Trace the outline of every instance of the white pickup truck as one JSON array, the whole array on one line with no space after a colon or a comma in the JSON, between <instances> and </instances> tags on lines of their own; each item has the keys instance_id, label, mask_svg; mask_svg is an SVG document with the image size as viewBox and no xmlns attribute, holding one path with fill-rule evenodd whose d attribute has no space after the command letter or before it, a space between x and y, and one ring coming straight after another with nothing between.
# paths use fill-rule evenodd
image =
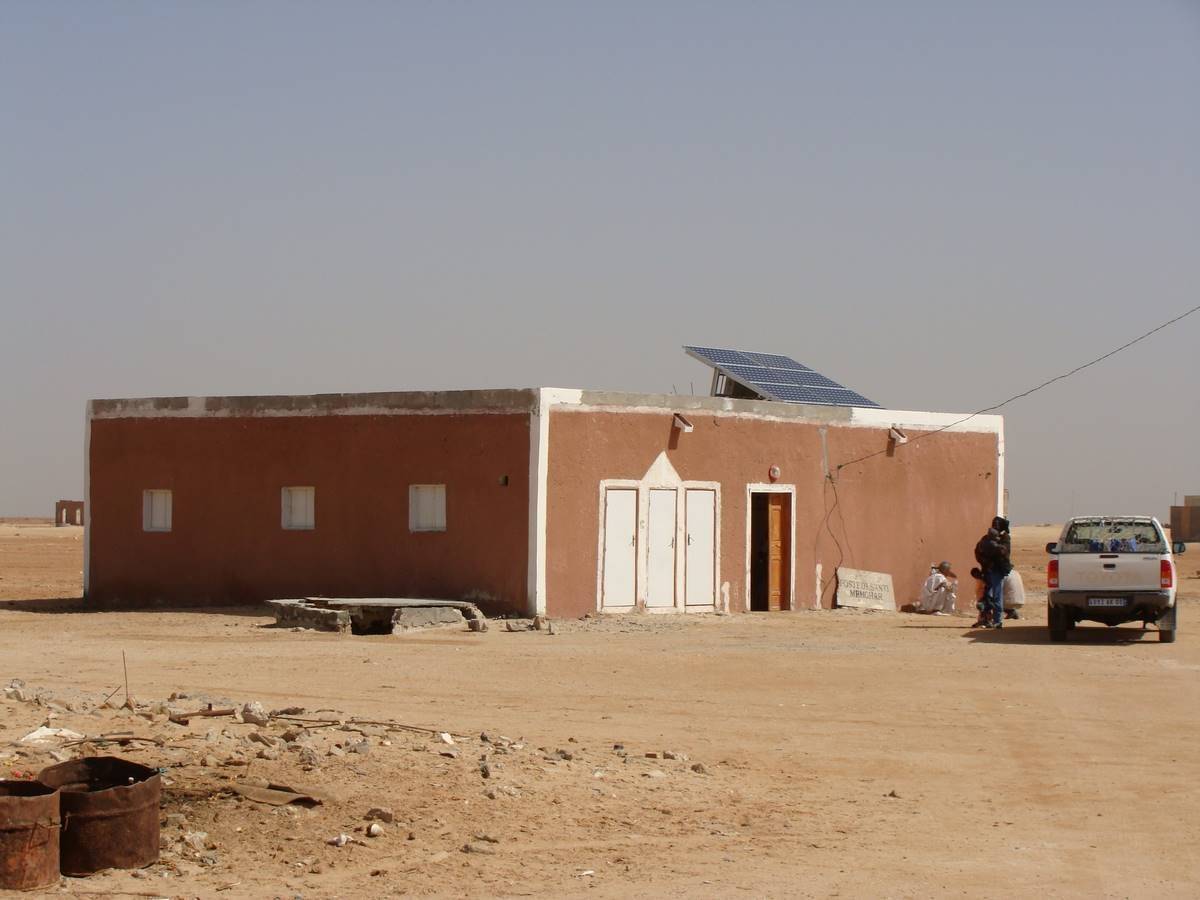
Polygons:
<instances>
[{"instance_id":1,"label":"white pickup truck","mask_svg":"<svg viewBox=\"0 0 1200 900\"><path fill-rule=\"evenodd\" d=\"M1161 642L1174 642L1177 629L1176 584L1177 576L1173 553L1184 553L1184 543L1169 544L1159 521L1153 517L1123 516L1115 517L1076 517L1067 522L1058 541L1045 547L1052 557L1048 565L1048 627L1052 641L1063 641L1077 622L1087 619L1111 626L1134 621L1156 624Z\"/></svg>"}]
</instances>

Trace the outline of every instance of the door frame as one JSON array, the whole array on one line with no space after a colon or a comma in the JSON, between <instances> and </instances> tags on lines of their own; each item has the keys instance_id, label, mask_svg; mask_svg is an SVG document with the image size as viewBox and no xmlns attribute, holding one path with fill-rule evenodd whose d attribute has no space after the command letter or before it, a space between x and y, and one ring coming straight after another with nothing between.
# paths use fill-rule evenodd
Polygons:
<instances>
[{"instance_id":1,"label":"door frame","mask_svg":"<svg viewBox=\"0 0 1200 900\"><path fill-rule=\"evenodd\" d=\"M721 535L720 520L721 508L719 483L688 482L683 485L680 492L683 500L683 509L677 516L679 554L678 563L680 571L679 581L677 585L677 596L679 609L684 612L698 612L707 611L709 607L702 604L687 605L687 553L688 549L687 536L688 491L707 491L713 493L713 538L712 542L713 560L713 609L720 609L728 612L727 598L723 598L720 579L720 547Z\"/></svg>"},{"instance_id":2,"label":"door frame","mask_svg":"<svg viewBox=\"0 0 1200 900\"><path fill-rule=\"evenodd\" d=\"M641 571L638 558L640 553L640 522L643 516L642 504L645 500L636 483L619 483L613 482L602 487L599 497L599 541L598 550L597 611L603 611L604 585L605 544L607 515L607 494L608 488L634 490L635 513L634 590L634 606L610 606L609 611L615 613L627 612L635 608L642 594Z\"/></svg>"},{"instance_id":3,"label":"door frame","mask_svg":"<svg viewBox=\"0 0 1200 900\"><path fill-rule=\"evenodd\" d=\"M747 483L745 498L745 563L744 602L745 610L749 612L751 603L752 555L752 504L753 494L760 493L788 494L790 507L790 529L788 559L789 563L789 611L797 611L799 607L796 595L796 484L760 483Z\"/></svg>"},{"instance_id":4,"label":"door frame","mask_svg":"<svg viewBox=\"0 0 1200 900\"><path fill-rule=\"evenodd\" d=\"M636 582L635 609L641 608L650 614L667 614L714 611L722 607L721 570L721 482L674 480L668 477L648 477L642 480L624 479L601 479L598 488L597 546L595 611L599 613L624 614L631 610L627 607L604 608L603 603L605 516L605 492L611 488L637 490L637 520L636 533L637 545L635 561ZM686 537L686 493L688 489L712 490L714 494L714 601L712 606L687 606L684 592ZM674 606L646 607L646 597L649 562L648 544L649 492L653 489L676 490L675 601Z\"/></svg>"}]
</instances>

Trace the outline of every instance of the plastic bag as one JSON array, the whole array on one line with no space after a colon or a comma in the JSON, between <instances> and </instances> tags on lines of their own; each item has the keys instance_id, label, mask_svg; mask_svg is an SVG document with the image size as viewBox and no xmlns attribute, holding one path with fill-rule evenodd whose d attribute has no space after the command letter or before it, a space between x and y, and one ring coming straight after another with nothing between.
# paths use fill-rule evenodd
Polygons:
<instances>
[{"instance_id":1,"label":"plastic bag","mask_svg":"<svg viewBox=\"0 0 1200 900\"><path fill-rule=\"evenodd\" d=\"M1004 609L1019 609L1025 605L1025 594L1021 577L1018 571L1014 568L1004 579L1002 591Z\"/></svg>"}]
</instances>

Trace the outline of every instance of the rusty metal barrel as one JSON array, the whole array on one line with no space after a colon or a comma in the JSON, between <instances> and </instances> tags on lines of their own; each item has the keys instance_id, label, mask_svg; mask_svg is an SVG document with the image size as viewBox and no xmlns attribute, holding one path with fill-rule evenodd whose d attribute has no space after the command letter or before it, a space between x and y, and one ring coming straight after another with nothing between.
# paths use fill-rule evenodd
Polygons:
<instances>
[{"instance_id":1,"label":"rusty metal barrel","mask_svg":"<svg viewBox=\"0 0 1200 900\"><path fill-rule=\"evenodd\" d=\"M155 769L115 757L88 757L48 767L39 774L39 780L51 787L60 789L61 827L61 873L68 875L86 875L109 868L132 869L145 867L157 861L159 854L159 813L161 794L161 778Z\"/></svg>"},{"instance_id":2,"label":"rusty metal barrel","mask_svg":"<svg viewBox=\"0 0 1200 900\"><path fill-rule=\"evenodd\" d=\"M42 783L27 781L0 781L0 890L32 890L58 882L60 859L60 796L57 790Z\"/></svg>"}]
</instances>

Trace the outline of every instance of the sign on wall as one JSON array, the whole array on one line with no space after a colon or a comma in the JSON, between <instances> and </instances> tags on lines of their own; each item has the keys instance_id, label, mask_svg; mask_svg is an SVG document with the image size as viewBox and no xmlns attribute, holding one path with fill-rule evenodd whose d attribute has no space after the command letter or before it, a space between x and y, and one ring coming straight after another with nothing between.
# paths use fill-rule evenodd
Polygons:
<instances>
[{"instance_id":1,"label":"sign on wall","mask_svg":"<svg viewBox=\"0 0 1200 900\"><path fill-rule=\"evenodd\" d=\"M838 567L837 572L836 606L896 611L892 579L890 574Z\"/></svg>"}]
</instances>

